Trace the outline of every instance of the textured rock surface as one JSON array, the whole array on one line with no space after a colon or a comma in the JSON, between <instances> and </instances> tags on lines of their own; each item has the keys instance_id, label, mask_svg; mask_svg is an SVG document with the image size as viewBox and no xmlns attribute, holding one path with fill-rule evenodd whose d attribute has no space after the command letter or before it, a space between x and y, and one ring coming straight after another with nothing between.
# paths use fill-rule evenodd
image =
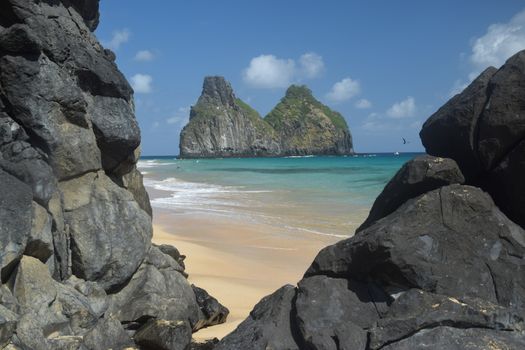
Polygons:
<instances>
[{"instance_id":1,"label":"textured rock surface","mask_svg":"<svg viewBox=\"0 0 525 350\"><path fill-rule=\"evenodd\" d=\"M308 155L312 154L323 155L337 155L354 154L352 138L346 122L342 115L329 109L314 98L311 91L305 86L292 85L287 90L285 95L272 111L264 118L276 131L279 136L282 151L284 155Z\"/></svg>"},{"instance_id":2,"label":"textured rock surface","mask_svg":"<svg viewBox=\"0 0 525 350\"><path fill-rule=\"evenodd\" d=\"M353 154L353 148L351 135L345 120L339 113L332 111L314 98L309 89L303 86L291 86L282 100L268 116L262 119L257 112L235 96L229 83L221 77L205 77L202 94L190 113L190 121L181 132L180 141L180 156L184 158L209 157L236 157L275 156L321 154Z\"/></svg>"},{"instance_id":3,"label":"textured rock surface","mask_svg":"<svg viewBox=\"0 0 525 350\"><path fill-rule=\"evenodd\" d=\"M279 155L281 151L277 136L272 128L252 109L234 95L231 85L221 77L205 77L202 93L197 102L191 109L189 123L182 129L180 137L180 156L185 158L200 157L231 157Z\"/></svg>"},{"instance_id":4,"label":"textured rock surface","mask_svg":"<svg viewBox=\"0 0 525 350\"><path fill-rule=\"evenodd\" d=\"M523 225L525 188L522 181L525 171L525 144L523 130L525 87L525 51L509 59L500 70L489 68L462 93L454 97L425 123L421 135L429 153L443 158L423 156L406 163L387 185L374 204L369 217L354 236L321 250L295 290L295 299L270 298L264 299L264 308L256 308L257 317L252 316L219 343L218 348L266 349L270 348L319 350L332 349L367 350L442 349L522 349L525 344L525 230L517 224ZM278 339L289 339L291 343L281 347L269 343L270 331ZM275 309L288 311L290 326L284 327L281 316L275 313ZM255 343L246 342L250 334L261 334L260 329L267 330ZM279 331L272 330L268 325L277 325Z\"/></svg>"},{"instance_id":5,"label":"textured rock surface","mask_svg":"<svg viewBox=\"0 0 525 350\"><path fill-rule=\"evenodd\" d=\"M152 246L145 259L137 271L123 289L110 296L111 303L110 310L120 321L126 324L138 322L142 323L151 318L170 320L184 320L189 322L193 328L199 321L199 308L193 291L186 279L181 273L182 269L175 260L161 252L156 247Z\"/></svg>"},{"instance_id":6,"label":"textured rock surface","mask_svg":"<svg viewBox=\"0 0 525 350\"><path fill-rule=\"evenodd\" d=\"M302 280L298 286L298 294L296 302L296 316L298 327L306 348L321 349L332 349L336 350L340 348L357 349L363 349L367 342L367 334L365 330L371 327L379 317L377 310L371 301L367 285L359 282L342 279L335 279L324 276L314 276ZM359 315L358 319L355 315Z\"/></svg>"},{"instance_id":7,"label":"textured rock surface","mask_svg":"<svg viewBox=\"0 0 525 350\"><path fill-rule=\"evenodd\" d=\"M266 349L298 350L300 348L295 341L293 333L297 330L291 329L292 305L296 295L295 287L288 285L282 287L272 294L262 299L254 308L251 312L249 317L239 325L235 331L222 339L215 349L216 350Z\"/></svg>"},{"instance_id":8,"label":"textured rock surface","mask_svg":"<svg viewBox=\"0 0 525 350\"><path fill-rule=\"evenodd\" d=\"M5 281L11 272L16 262L21 256L31 233L31 214L32 210L31 201L31 189L26 185L10 175L0 170L0 218L1 222L0 229L0 238L1 258L0 263L2 280Z\"/></svg>"},{"instance_id":9,"label":"textured rock surface","mask_svg":"<svg viewBox=\"0 0 525 350\"><path fill-rule=\"evenodd\" d=\"M5 0L0 3L0 266L2 282L0 286L0 347L8 349L113 349L136 348L132 335L151 318L160 317L168 323L182 320L186 324L184 337L175 339L180 350L189 346L192 330L212 322L201 311L182 264L183 256L172 258L176 248L162 247L166 254L151 245L151 206L136 164L139 157L140 133L134 114L133 91L114 63L115 55L101 46L92 33L99 21L98 0ZM224 317L214 317L213 322L224 322ZM221 311L222 305L218 303L212 305Z\"/></svg>"},{"instance_id":10,"label":"textured rock surface","mask_svg":"<svg viewBox=\"0 0 525 350\"><path fill-rule=\"evenodd\" d=\"M437 156L451 158L457 161L466 178L466 183L482 187L490 193L502 211L518 224L525 228L525 193L522 179L525 172L525 163L523 159L523 142L525 142L525 51L521 51L510 58L500 69L490 68L485 71L468 87L461 93L452 98L425 123L420 134L427 153Z\"/></svg>"},{"instance_id":11,"label":"textured rock surface","mask_svg":"<svg viewBox=\"0 0 525 350\"><path fill-rule=\"evenodd\" d=\"M187 349L187 345L191 340L191 328L187 322L183 321L151 320L137 331L134 337L135 342L144 350L183 350Z\"/></svg>"},{"instance_id":12,"label":"textured rock surface","mask_svg":"<svg viewBox=\"0 0 525 350\"><path fill-rule=\"evenodd\" d=\"M196 300L200 310L199 315L200 323L194 328L202 328L215 325L220 324L225 322L229 313L229 310L218 302L215 298L208 294L207 291L192 284L192 288L196 298Z\"/></svg>"},{"instance_id":13,"label":"textured rock surface","mask_svg":"<svg viewBox=\"0 0 525 350\"><path fill-rule=\"evenodd\" d=\"M385 187L381 193L376 199L365 222L355 231L358 232L366 228L376 221L388 215L393 212L406 201L427 192L449 184L463 184L464 178L455 161L444 158L438 158L430 156L420 156L404 164L401 168Z\"/></svg>"}]
</instances>

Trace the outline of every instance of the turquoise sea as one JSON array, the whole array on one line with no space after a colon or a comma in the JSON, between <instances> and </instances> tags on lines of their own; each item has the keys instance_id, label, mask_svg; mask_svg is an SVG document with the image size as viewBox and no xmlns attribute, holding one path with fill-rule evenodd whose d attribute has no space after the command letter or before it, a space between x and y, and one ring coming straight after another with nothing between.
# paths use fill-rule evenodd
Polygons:
<instances>
[{"instance_id":1,"label":"turquoise sea","mask_svg":"<svg viewBox=\"0 0 525 350\"><path fill-rule=\"evenodd\" d=\"M366 217L373 202L388 181L405 162L419 155L415 153L387 154L376 153L344 157L316 157L254 158L179 160L173 156L151 157L142 157L138 165L145 178L144 182L152 197L152 207L170 211L176 215L198 214L203 215L216 215L268 224L292 234L311 234L344 237L351 236L356 228Z\"/></svg>"}]
</instances>

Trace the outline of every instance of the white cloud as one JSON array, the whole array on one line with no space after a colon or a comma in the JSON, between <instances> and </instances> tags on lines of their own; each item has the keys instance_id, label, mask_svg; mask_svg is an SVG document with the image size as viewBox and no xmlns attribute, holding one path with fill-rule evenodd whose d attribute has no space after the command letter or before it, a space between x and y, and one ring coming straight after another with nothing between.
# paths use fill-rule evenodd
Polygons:
<instances>
[{"instance_id":1,"label":"white cloud","mask_svg":"<svg viewBox=\"0 0 525 350\"><path fill-rule=\"evenodd\" d=\"M293 59L279 58L274 55L262 55L252 58L248 67L243 70L243 80L251 86L259 88L281 88L286 87L295 82L304 79L313 79L319 77L324 72L325 68L323 57L313 52L309 52L300 56L297 62Z\"/></svg>"},{"instance_id":2,"label":"white cloud","mask_svg":"<svg viewBox=\"0 0 525 350\"><path fill-rule=\"evenodd\" d=\"M265 88L276 88L287 87L291 82L295 74L295 62L290 59L280 59L273 55L261 55L251 59L249 66L243 71L243 80L254 87Z\"/></svg>"},{"instance_id":3,"label":"white cloud","mask_svg":"<svg viewBox=\"0 0 525 350\"><path fill-rule=\"evenodd\" d=\"M154 59L155 57L153 53L151 51L147 50L142 50L137 52L134 58L136 61L143 62L150 61Z\"/></svg>"},{"instance_id":4,"label":"white cloud","mask_svg":"<svg viewBox=\"0 0 525 350\"><path fill-rule=\"evenodd\" d=\"M402 119L393 119L387 115L383 114L375 113L370 113L364 120L360 128L367 132L377 134L383 134L390 133L393 131L407 131L420 129L422 124L421 120L408 119L410 120Z\"/></svg>"},{"instance_id":5,"label":"white cloud","mask_svg":"<svg viewBox=\"0 0 525 350\"><path fill-rule=\"evenodd\" d=\"M112 50L118 50L121 45L129 41L130 35L130 31L127 29L121 29L123 30L118 30L113 32L113 35L110 41L106 42L103 43L105 47L106 47Z\"/></svg>"},{"instance_id":6,"label":"white cloud","mask_svg":"<svg viewBox=\"0 0 525 350\"><path fill-rule=\"evenodd\" d=\"M449 93L449 97L461 92L466 87L485 69L489 66L494 66L498 68L510 57L519 51L525 49L525 10L522 10L511 18L507 23L496 23L489 26L486 32L483 36L473 39L471 46L471 53L469 57L469 62L472 70L466 79L459 79L455 81ZM465 56L462 53L461 57Z\"/></svg>"},{"instance_id":7,"label":"white cloud","mask_svg":"<svg viewBox=\"0 0 525 350\"><path fill-rule=\"evenodd\" d=\"M366 99L361 99L356 102L355 107L359 109L367 109L372 107L372 105L370 101Z\"/></svg>"},{"instance_id":8,"label":"white cloud","mask_svg":"<svg viewBox=\"0 0 525 350\"><path fill-rule=\"evenodd\" d=\"M131 77L131 84L136 94L137 93L150 93L152 90L152 83L153 79L150 75L144 74L135 74L135 75Z\"/></svg>"},{"instance_id":9,"label":"white cloud","mask_svg":"<svg viewBox=\"0 0 525 350\"><path fill-rule=\"evenodd\" d=\"M511 18L510 22L504 23L497 23L489 26L485 35L475 39L472 46L472 53L469 59L478 70L482 70L491 65L499 68L509 57L521 50L525 49L525 9Z\"/></svg>"},{"instance_id":10,"label":"white cloud","mask_svg":"<svg viewBox=\"0 0 525 350\"><path fill-rule=\"evenodd\" d=\"M468 81L459 79L455 81L454 84L449 92L449 93L448 97L452 97L457 94L462 92L470 83L472 80L472 79Z\"/></svg>"},{"instance_id":11,"label":"white cloud","mask_svg":"<svg viewBox=\"0 0 525 350\"><path fill-rule=\"evenodd\" d=\"M348 77L334 84L329 93L327 93L326 97L331 100L335 102L341 102L349 99L360 93L360 84L359 82Z\"/></svg>"},{"instance_id":12,"label":"white cloud","mask_svg":"<svg viewBox=\"0 0 525 350\"><path fill-rule=\"evenodd\" d=\"M387 110L386 114L390 117L396 119L407 118L415 116L416 108L415 98L409 96L405 100L398 102L394 104Z\"/></svg>"},{"instance_id":13,"label":"white cloud","mask_svg":"<svg viewBox=\"0 0 525 350\"><path fill-rule=\"evenodd\" d=\"M303 54L300 58L299 61L301 68L301 74L310 79L315 78L319 76L324 72L325 68L324 62L322 56L312 52Z\"/></svg>"},{"instance_id":14,"label":"white cloud","mask_svg":"<svg viewBox=\"0 0 525 350\"><path fill-rule=\"evenodd\" d=\"M174 125L181 127L185 126L189 120L189 115L190 107L179 107L177 111L173 117L168 118L165 120L167 124Z\"/></svg>"}]
</instances>

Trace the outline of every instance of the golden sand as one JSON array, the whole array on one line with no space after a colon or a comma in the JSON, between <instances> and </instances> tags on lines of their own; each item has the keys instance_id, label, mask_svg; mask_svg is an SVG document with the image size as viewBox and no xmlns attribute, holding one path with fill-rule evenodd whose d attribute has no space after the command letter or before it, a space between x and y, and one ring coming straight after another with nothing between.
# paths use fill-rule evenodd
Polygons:
<instances>
[{"instance_id":1,"label":"golden sand","mask_svg":"<svg viewBox=\"0 0 525 350\"><path fill-rule=\"evenodd\" d=\"M261 298L273 292L284 284L296 284L300 279L320 249L341 239L336 237L313 235L289 235L277 234L272 226L247 222L238 219L214 215L180 214L168 211L156 210L154 214L154 233L153 242L159 244L169 244L178 248L181 253L187 255L185 262L190 282L206 290L230 310L227 323L201 330L194 334L194 339L201 340L216 337L220 339L234 329L247 317L254 306Z\"/></svg>"}]
</instances>

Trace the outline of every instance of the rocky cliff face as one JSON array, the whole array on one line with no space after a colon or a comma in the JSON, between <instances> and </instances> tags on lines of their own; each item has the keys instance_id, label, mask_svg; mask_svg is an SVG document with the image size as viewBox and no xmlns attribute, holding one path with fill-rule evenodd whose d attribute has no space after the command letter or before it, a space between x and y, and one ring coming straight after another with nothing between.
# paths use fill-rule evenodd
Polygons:
<instances>
[{"instance_id":1,"label":"rocky cliff face","mask_svg":"<svg viewBox=\"0 0 525 350\"><path fill-rule=\"evenodd\" d=\"M353 154L351 135L345 120L339 113L332 111L314 98L309 89L303 86L291 86L282 100L268 116L262 119L257 112L235 96L229 83L221 77L207 77L204 82L203 91L196 105L191 108L190 121L183 129L180 136L180 157L185 158L210 157L244 157L325 154Z\"/></svg>"},{"instance_id":2,"label":"rocky cliff face","mask_svg":"<svg viewBox=\"0 0 525 350\"><path fill-rule=\"evenodd\" d=\"M258 113L234 95L231 85L221 77L205 77L202 94L195 105L190 110L190 122L182 129L180 137L180 156L184 158L211 157L234 157L267 156L280 154L281 150L276 133L268 124L264 122Z\"/></svg>"},{"instance_id":3,"label":"rocky cliff face","mask_svg":"<svg viewBox=\"0 0 525 350\"><path fill-rule=\"evenodd\" d=\"M132 347L144 340L144 332L134 334L147 326L149 334L162 331L171 333L170 323L176 323L180 333L172 332L180 344L189 344L192 331L224 319L226 310L217 310L223 317L210 318L202 297L198 299L185 277L184 269L170 249L152 246L151 206L135 164L139 157L140 134L134 114L132 89L114 63L115 55L100 45L92 32L98 24L98 0L37 1L33 0L5 0L0 3L0 284L0 347L9 346L14 349L96 349Z\"/></svg>"},{"instance_id":4,"label":"rocky cliff face","mask_svg":"<svg viewBox=\"0 0 525 350\"><path fill-rule=\"evenodd\" d=\"M344 240L321 251L296 287L286 285L261 301L235 331L222 339L214 350L251 349L350 349L354 350L465 349L525 349L525 246L523 177L525 173L524 151L525 55L524 51L510 58L501 69L489 68L464 91L453 98L425 123L420 135L429 154L407 162L387 185L374 204L369 217L352 238Z\"/></svg>"},{"instance_id":5,"label":"rocky cliff face","mask_svg":"<svg viewBox=\"0 0 525 350\"><path fill-rule=\"evenodd\" d=\"M274 109L264 118L276 131L279 136L284 155L307 155L311 154L324 155L338 155L353 154L352 138L346 122L342 115L329 109L314 98L310 90L305 86L292 85L287 90L285 95Z\"/></svg>"}]
</instances>

